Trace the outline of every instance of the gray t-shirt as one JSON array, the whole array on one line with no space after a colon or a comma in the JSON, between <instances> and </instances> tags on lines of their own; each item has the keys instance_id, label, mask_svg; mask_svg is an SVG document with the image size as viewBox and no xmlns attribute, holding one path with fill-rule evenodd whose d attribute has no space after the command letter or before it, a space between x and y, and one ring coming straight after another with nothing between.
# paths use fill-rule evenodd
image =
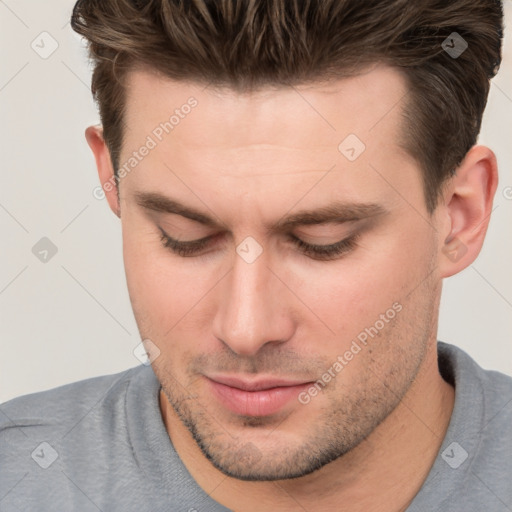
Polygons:
<instances>
[{"instance_id":1,"label":"gray t-shirt","mask_svg":"<svg viewBox=\"0 0 512 512\"><path fill-rule=\"evenodd\" d=\"M229 511L208 496L189 474L170 441L161 416L158 399L160 385L151 367L142 365L117 374L92 378L53 389L16 398L0 405L0 512L35 511L126 512L133 511L212 512ZM497 372L482 369L462 349L438 341L440 371L445 379L455 385L455 405L447 433L437 458L423 486L407 512L457 511L472 512L512 512L512 377Z\"/></svg>"}]
</instances>

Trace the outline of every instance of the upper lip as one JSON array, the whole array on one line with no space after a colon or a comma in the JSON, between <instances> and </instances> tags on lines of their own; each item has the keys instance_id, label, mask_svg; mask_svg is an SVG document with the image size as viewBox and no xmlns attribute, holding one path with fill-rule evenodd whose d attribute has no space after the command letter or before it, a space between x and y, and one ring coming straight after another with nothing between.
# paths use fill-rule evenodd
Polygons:
<instances>
[{"instance_id":1,"label":"upper lip","mask_svg":"<svg viewBox=\"0 0 512 512\"><path fill-rule=\"evenodd\" d=\"M287 387L303 385L312 381L305 380L278 379L276 378L262 378L255 380L242 379L238 377L230 376L215 376L206 376L211 380L218 383L245 391L258 391L281 387Z\"/></svg>"}]
</instances>

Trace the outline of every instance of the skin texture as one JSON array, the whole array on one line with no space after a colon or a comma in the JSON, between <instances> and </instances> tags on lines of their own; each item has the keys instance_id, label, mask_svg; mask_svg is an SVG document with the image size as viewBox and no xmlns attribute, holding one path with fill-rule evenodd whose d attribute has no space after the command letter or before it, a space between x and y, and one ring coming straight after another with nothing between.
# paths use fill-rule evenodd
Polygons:
<instances>
[{"instance_id":1,"label":"skin texture","mask_svg":"<svg viewBox=\"0 0 512 512\"><path fill-rule=\"evenodd\" d=\"M334 510L343 502L346 511L404 511L422 485L442 443L453 407L454 389L438 374L436 336L442 280L470 265L481 250L497 185L497 167L494 153L483 145L472 148L452 179L447 182L437 209L431 216L426 209L419 165L399 147L402 100L408 88L401 74L393 68L378 65L357 77L304 87L271 89L245 94L162 78L146 69L129 73L125 141L121 157L122 166L161 122L193 96L198 103L120 182L120 203L115 189L105 187L109 207L121 218L125 269L131 301L142 339L149 339L160 353L151 364L162 385L160 400L163 420L178 454L199 485L217 501L236 511ZM236 414L225 408L212 394L205 375L223 374L249 378L259 376L316 381L331 367L331 380L306 405L294 398L275 414L259 417ZM296 227L289 233L276 233L265 229L287 215L324 206L335 200L350 203L375 203L387 212L361 221ZM158 192L214 218L223 228L208 227L175 214L152 211L137 204L135 193ZM329 261L314 260L289 240L290 233L310 244L332 244L360 231L355 247ZM374 325L395 303L396 314L336 373L332 369L362 331ZM172 238L189 241L218 235L198 256L182 257L162 246L160 227ZM113 175L100 127L89 127L86 132L104 186ZM348 134L356 134L367 148L352 162L337 149ZM235 249L250 235L263 252L250 264ZM453 247L464 248L454 256Z\"/></svg>"}]
</instances>

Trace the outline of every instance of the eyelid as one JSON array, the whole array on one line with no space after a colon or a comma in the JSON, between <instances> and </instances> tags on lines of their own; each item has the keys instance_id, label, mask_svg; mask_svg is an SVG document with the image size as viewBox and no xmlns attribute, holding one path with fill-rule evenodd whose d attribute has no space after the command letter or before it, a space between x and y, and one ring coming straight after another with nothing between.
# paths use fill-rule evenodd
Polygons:
<instances>
[{"instance_id":1,"label":"eyelid","mask_svg":"<svg viewBox=\"0 0 512 512\"><path fill-rule=\"evenodd\" d=\"M189 240L180 240L172 237L166 233L160 226L159 229L162 235L168 242L190 248L202 246L210 240L215 238L218 235L210 235L201 239ZM357 235L357 232L353 232L330 244L316 244L305 241L291 233L288 235L289 239L295 243L299 242L306 246L311 248L326 249L333 247L347 241Z\"/></svg>"},{"instance_id":2,"label":"eyelid","mask_svg":"<svg viewBox=\"0 0 512 512\"><path fill-rule=\"evenodd\" d=\"M329 261L339 259L351 251L356 247L362 232L357 232L333 244L325 245L319 245L309 244L294 236L292 240L296 246L298 246L303 254L314 260L321 261Z\"/></svg>"},{"instance_id":3,"label":"eyelid","mask_svg":"<svg viewBox=\"0 0 512 512\"><path fill-rule=\"evenodd\" d=\"M206 242L211 239L215 238L218 235L210 235L206 237L200 238L202 239L186 240L181 240L174 238L169 235L160 227L158 227L158 228L163 236L175 243L178 244L189 246L197 246L202 244Z\"/></svg>"},{"instance_id":4,"label":"eyelid","mask_svg":"<svg viewBox=\"0 0 512 512\"><path fill-rule=\"evenodd\" d=\"M315 245L327 247L338 243L344 239L348 239L357 233L355 229L350 232L340 236L332 235L321 235L309 234L296 230L296 233L305 238L329 238L333 237L338 239L334 242L329 244L316 244L307 242L302 240L303 243L314 246ZM185 245L198 245L203 243L218 236L218 234L209 235L200 239L188 240L180 240L172 237L159 226L157 226L162 235L172 240L173 242ZM347 223L352 224L357 223L358 225L360 221L365 219L356 219L352 221L347 221ZM295 240L301 240L293 233L289 233L288 236ZM324 227L319 225L314 227Z\"/></svg>"},{"instance_id":5,"label":"eyelid","mask_svg":"<svg viewBox=\"0 0 512 512\"><path fill-rule=\"evenodd\" d=\"M317 248L320 250L326 250L340 246L360 236L361 232L359 231L355 231L351 233L336 240L335 242L323 244L319 244L311 243L299 238L292 234L289 235L289 238L292 242L297 243L304 247Z\"/></svg>"},{"instance_id":6,"label":"eyelid","mask_svg":"<svg viewBox=\"0 0 512 512\"><path fill-rule=\"evenodd\" d=\"M354 232L348 236L334 243L326 245L320 245L307 243L290 233L288 239L298 247L303 255L313 260L326 262L339 259L351 251L356 247L361 234L361 230ZM208 245L209 240L216 237L213 235L197 240L183 242L175 239L166 234L164 230L159 227L161 234L161 240L164 246L169 249L174 253L182 257L201 257L201 254L196 254Z\"/></svg>"}]
</instances>

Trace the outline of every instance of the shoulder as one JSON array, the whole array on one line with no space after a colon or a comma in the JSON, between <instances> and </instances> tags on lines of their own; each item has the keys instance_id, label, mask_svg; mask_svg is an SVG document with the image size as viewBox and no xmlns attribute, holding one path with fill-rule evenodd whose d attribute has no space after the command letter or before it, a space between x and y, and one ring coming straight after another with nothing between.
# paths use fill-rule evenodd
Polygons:
<instances>
[{"instance_id":1,"label":"shoulder","mask_svg":"<svg viewBox=\"0 0 512 512\"><path fill-rule=\"evenodd\" d=\"M486 506L495 511L504 503L512 504L512 457L512 377L499 371L484 369L463 350L452 345L443 344L439 346L439 361L442 374L453 378L455 385L455 405L451 423L441 450L438 466L441 487L451 482L458 485L452 491L446 502L469 507Z\"/></svg>"},{"instance_id":2,"label":"shoulder","mask_svg":"<svg viewBox=\"0 0 512 512\"><path fill-rule=\"evenodd\" d=\"M497 413L502 413L508 417L512 412L512 403L512 376L503 373L495 370L485 369L478 364L470 355L460 348L450 344L438 342L440 370L444 378L456 386L456 393L465 397L473 397L473 399L483 403L483 411L484 421L494 418ZM469 404L470 400L464 402Z\"/></svg>"},{"instance_id":3,"label":"shoulder","mask_svg":"<svg viewBox=\"0 0 512 512\"><path fill-rule=\"evenodd\" d=\"M60 386L52 389L20 396L0 404L0 437L10 434L12 429L31 434L34 429L45 430L65 429L67 425L72 423L85 414L102 401L115 402L121 398L123 389L133 377L143 370L144 366L139 366L114 374L94 377Z\"/></svg>"},{"instance_id":4,"label":"shoulder","mask_svg":"<svg viewBox=\"0 0 512 512\"><path fill-rule=\"evenodd\" d=\"M157 490L146 482L145 475L139 466L149 456L144 436L149 425L150 432L158 413L158 404L154 399L158 392L159 383L150 366L140 365L115 374L90 378L48 390L18 397L0 405L0 510L15 510L89 510L92 503L103 510L145 510L144 505ZM138 437L136 441L144 446L141 451L134 453L133 436ZM140 411L143 407L153 413L152 418ZM151 467L151 459L145 463Z\"/></svg>"}]
</instances>

